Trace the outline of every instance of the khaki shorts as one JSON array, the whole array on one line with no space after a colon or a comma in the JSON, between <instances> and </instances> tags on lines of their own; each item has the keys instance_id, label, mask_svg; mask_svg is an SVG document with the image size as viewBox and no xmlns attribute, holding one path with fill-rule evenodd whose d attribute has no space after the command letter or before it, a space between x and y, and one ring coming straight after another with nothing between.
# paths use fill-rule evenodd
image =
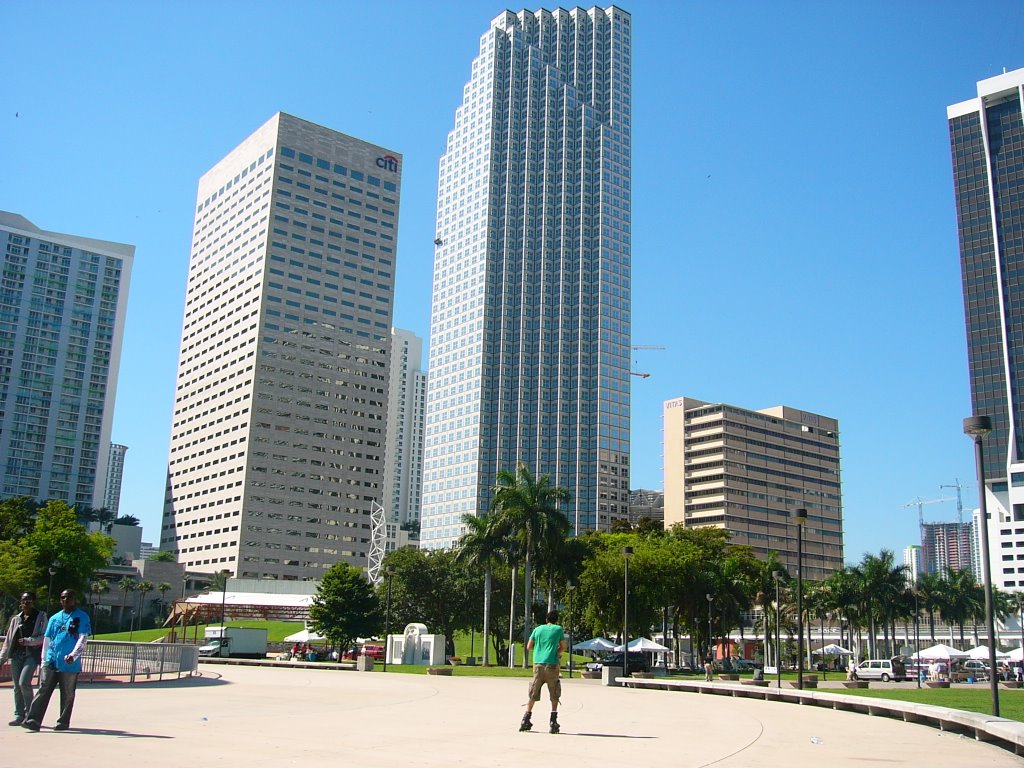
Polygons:
<instances>
[{"instance_id":1,"label":"khaki shorts","mask_svg":"<svg viewBox=\"0 0 1024 768\"><path fill-rule=\"evenodd\" d=\"M529 686L529 700L536 703L541 697L541 690L546 683L548 687L551 702L556 703L560 700L561 692L561 686L559 674L559 664L534 664L534 674Z\"/></svg>"}]
</instances>

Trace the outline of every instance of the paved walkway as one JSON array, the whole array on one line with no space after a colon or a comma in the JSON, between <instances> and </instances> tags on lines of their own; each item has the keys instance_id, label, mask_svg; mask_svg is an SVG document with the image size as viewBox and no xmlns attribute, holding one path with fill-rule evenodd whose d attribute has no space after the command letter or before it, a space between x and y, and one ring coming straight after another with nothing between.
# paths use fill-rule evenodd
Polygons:
<instances>
[{"instance_id":1,"label":"paved walkway","mask_svg":"<svg viewBox=\"0 0 1024 768\"><path fill-rule=\"evenodd\" d=\"M723 697L603 687L598 681L563 680L562 734L547 735L548 703L536 705L534 733L517 733L527 686L525 679L420 676L297 669L203 666L203 677L160 683L83 685L79 689L72 732L52 732L59 702L55 693L41 733L6 727L0 734L1 763L20 768L52 768L70 761L77 765L118 765L151 768L267 767L374 766L390 767L575 765L584 766L763 767L810 768L880 764L950 768L984 764L986 768L1021 767L1024 762L1003 749L924 726L814 707ZM10 706L10 686L0 686L0 701Z\"/></svg>"}]
</instances>

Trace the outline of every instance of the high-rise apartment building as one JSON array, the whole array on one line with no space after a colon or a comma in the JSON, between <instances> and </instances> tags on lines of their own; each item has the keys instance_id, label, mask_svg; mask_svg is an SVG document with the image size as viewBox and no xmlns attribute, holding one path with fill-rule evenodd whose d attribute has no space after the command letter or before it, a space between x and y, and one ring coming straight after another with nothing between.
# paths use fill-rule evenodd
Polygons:
<instances>
[{"instance_id":1,"label":"high-rise apartment building","mask_svg":"<svg viewBox=\"0 0 1024 768\"><path fill-rule=\"evenodd\" d=\"M173 551L190 571L230 570L238 577L297 580L315 579L338 560L364 566L369 549L371 504L385 501L384 446L401 159L396 153L279 112L199 180L171 438L161 549Z\"/></svg>"},{"instance_id":2,"label":"high-rise apartment building","mask_svg":"<svg viewBox=\"0 0 1024 768\"><path fill-rule=\"evenodd\" d=\"M483 35L439 168L421 547L449 547L462 533L461 516L489 510L497 474L523 463L573 494L565 509L574 531L607 527L614 518L629 514L630 338L631 18L625 11L614 7L499 14Z\"/></svg>"},{"instance_id":3,"label":"high-rise apartment building","mask_svg":"<svg viewBox=\"0 0 1024 768\"><path fill-rule=\"evenodd\" d=\"M423 440L427 381L426 373L422 369L422 339L410 331L394 328L391 333L391 359L385 461L387 485L387 503L384 504L387 522L397 527L419 523L422 487Z\"/></svg>"},{"instance_id":4,"label":"high-rise apartment building","mask_svg":"<svg viewBox=\"0 0 1024 768\"><path fill-rule=\"evenodd\" d=\"M990 416L994 429L984 440L987 502L996 522L1024 523L1024 290L1020 277L1024 270L1024 121L1022 115L1024 68L977 83L977 97L948 107L947 114L951 145L967 338L972 414Z\"/></svg>"},{"instance_id":5,"label":"high-rise apartment building","mask_svg":"<svg viewBox=\"0 0 1024 768\"><path fill-rule=\"evenodd\" d=\"M0 497L25 496L35 500L57 499L84 507L102 507L131 270L135 248L130 245L41 230L19 214L0 212L0 243L3 247L3 271L0 286Z\"/></svg>"},{"instance_id":6,"label":"high-rise apartment building","mask_svg":"<svg viewBox=\"0 0 1024 768\"><path fill-rule=\"evenodd\" d=\"M910 545L903 549L903 564L906 568L907 582L912 585L916 584L919 576L925 572L923 566L922 549L920 545Z\"/></svg>"},{"instance_id":7,"label":"high-rise apartment building","mask_svg":"<svg viewBox=\"0 0 1024 768\"><path fill-rule=\"evenodd\" d=\"M945 574L950 569L958 570L962 569L971 570L973 566L971 546L971 524L962 524L954 522L940 522L936 523L924 523L921 527L921 554L923 571L927 573Z\"/></svg>"},{"instance_id":8,"label":"high-rise apartment building","mask_svg":"<svg viewBox=\"0 0 1024 768\"><path fill-rule=\"evenodd\" d=\"M797 563L797 528L792 516L797 508L807 509L807 521L804 527L804 578L821 580L843 565L843 541L839 433L837 420L782 405L757 411L683 397L663 403L664 443L665 527L681 522L687 527L715 526L729 531L732 544L748 545L763 560L772 550L794 575Z\"/></svg>"},{"instance_id":9,"label":"high-rise apartment building","mask_svg":"<svg viewBox=\"0 0 1024 768\"><path fill-rule=\"evenodd\" d=\"M103 507L115 515L119 515L121 492L125 458L128 447L120 444L111 443L110 448L106 476Z\"/></svg>"}]
</instances>

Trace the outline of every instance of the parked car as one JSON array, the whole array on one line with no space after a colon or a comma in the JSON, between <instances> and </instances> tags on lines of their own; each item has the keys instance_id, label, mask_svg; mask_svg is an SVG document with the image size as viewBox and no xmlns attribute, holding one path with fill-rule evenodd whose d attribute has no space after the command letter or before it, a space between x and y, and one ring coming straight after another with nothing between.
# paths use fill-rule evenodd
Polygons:
<instances>
[{"instance_id":1,"label":"parked car","mask_svg":"<svg viewBox=\"0 0 1024 768\"><path fill-rule=\"evenodd\" d=\"M600 671L606 666L623 667L623 652L617 652L608 655L602 661L586 663L588 671ZM646 672L650 671L645 654L638 652L629 652L629 673L642 672Z\"/></svg>"},{"instance_id":2,"label":"parked car","mask_svg":"<svg viewBox=\"0 0 1024 768\"><path fill-rule=\"evenodd\" d=\"M762 665L752 660L746 659L732 659L731 664L734 671L739 672L746 672L751 671L762 666Z\"/></svg>"},{"instance_id":3,"label":"parked car","mask_svg":"<svg viewBox=\"0 0 1024 768\"><path fill-rule=\"evenodd\" d=\"M892 680L901 681L907 679L906 668L901 657L894 657L890 659L871 659L863 661L856 667L853 676L854 680L870 680L875 679L887 682Z\"/></svg>"}]
</instances>

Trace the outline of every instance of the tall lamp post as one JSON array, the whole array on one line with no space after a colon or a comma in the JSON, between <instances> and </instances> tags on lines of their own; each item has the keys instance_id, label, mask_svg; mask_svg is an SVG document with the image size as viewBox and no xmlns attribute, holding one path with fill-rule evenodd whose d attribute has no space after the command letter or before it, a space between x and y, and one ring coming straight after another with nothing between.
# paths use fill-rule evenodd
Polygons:
<instances>
[{"instance_id":1,"label":"tall lamp post","mask_svg":"<svg viewBox=\"0 0 1024 768\"><path fill-rule=\"evenodd\" d=\"M803 690L804 660L803 656L804 650L803 602L802 598L803 586L803 528L807 521L807 510L803 508L794 509L793 519L797 527L797 602L798 644L798 671L797 688Z\"/></svg>"},{"instance_id":2,"label":"tall lamp post","mask_svg":"<svg viewBox=\"0 0 1024 768\"><path fill-rule=\"evenodd\" d=\"M576 585L571 579L567 583L567 588L569 605L568 626L568 647L569 654L568 665L568 675L571 680L573 671L573 633L572 629L573 619L573 594Z\"/></svg>"},{"instance_id":3,"label":"tall lamp post","mask_svg":"<svg viewBox=\"0 0 1024 768\"><path fill-rule=\"evenodd\" d=\"M777 683L777 688L781 688L781 631L780 620L781 616L780 611L780 583L782 579L782 575L781 571L776 570L771 573L775 582L775 586L776 638L775 647Z\"/></svg>"},{"instance_id":4,"label":"tall lamp post","mask_svg":"<svg viewBox=\"0 0 1024 768\"><path fill-rule=\"evenodd\" d=\"M385 649L383 664L383 672L387 671L388 658L390 650L390 616L392 592L392 583L395 572L395 568L389 564L384 570L387 580L386 610L385 629Z\"/></svg>"},{"instance_id":5,"label":"tall lamp post","mask_svg":"<svg viewBox=\"0 0 1024 768\"><path fill-rule=\"evenodd\" d=\"M712 613L713 595L707 592L705 596L708 603L708 641L709 647L708 652L708 656L713 666L714 662L714 648L712 638Z\"/></svg>"},{"instance_id":6,"label":"tall lamp post","mask_svg":"<svg viewBox=\"0 0 1024 768\"><path fill-rule=\"evenodd\" d=\"M52 591L53 579L57 572L59 563L55 561L48 567L49 583L47 594L47 606L48 612L52 612Z\"/></svg>"},{"instance_id":7,"label":"tall lamp post","mask_svg":"<svg viewBox=\"0 0 1024 768\"><path fill-rule=\"evenodd\" d=\"M915 673L917 688L921 688L920 652L919 633L919 599L916 581L917 577L915 572L914 577L913 590L915 611L914 622L915 652L916 662L915 667Z\"/></svg>"},{"instance_id":8,"label":"tall lamp post","mask_svg":"<svg viewBox=\"0 0 1024 768\"><path fill-rule=\"evenodd\" d=\"M633 555L633 547L629 546L622 547L622 552L624 559L624 603L623 626L623 677L629 677L628 658L628 647L629 643L628 626L628 609L629 587L629 563L630 559Z\"/></svg>"},{"instance_id":9,"label":"tall lamp post","mask_svg":"<svg viewBox=\"0 0 1024 768\"><path fill-rule=\"evenodd\" d=\"M223 578L221 616L221 639L223 640L227 638L226 629L226 596L228 581L232 573L230 570L225 569L221 571Z\"/></svg>"},{"instance_id":10,"label":"tall lamp post","mask_svg":"<svg viewBox=\"0 0 1024 768\"><path fill-rule=\"evenodd\" d=\"M1019 622L1021 634L1021 644L1022 654L1024 654L1024 593L1018 592L1017 597L1019 613ZM1022 657L1022 664L1024 664L1024 657Z\"/></svg>"},{"instance_id":11,"label":"tall lamp post","mask_svg":"<svg viewBox=\"0 0 1024 768\"><path fill-rule=\"evenodd\" d=\"M992 702L991 707L991 715L998 717L1000 713L998 685L996 671L996 642L994 626L988 517L987 510L983 444L984 437L992 431L992 423L990 417L982 415L968 417L963 420L963 429L965 434L972 438L975 444L975 449L979 494L982 559L984 582L986 625L988 634L989 656L989 678Z\"/></svg>"}]
</instances>

